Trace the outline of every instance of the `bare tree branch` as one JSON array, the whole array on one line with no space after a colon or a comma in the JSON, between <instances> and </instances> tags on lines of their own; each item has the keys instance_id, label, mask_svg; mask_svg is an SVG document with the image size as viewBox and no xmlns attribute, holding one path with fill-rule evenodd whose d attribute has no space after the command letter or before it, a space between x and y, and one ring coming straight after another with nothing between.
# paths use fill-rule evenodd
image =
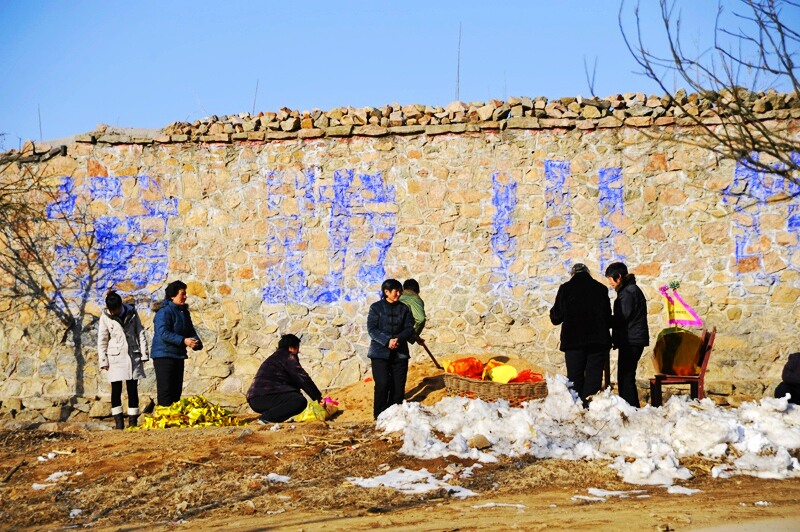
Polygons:
<instances>
[{"instance_id":1,"label":"bare tree branch","mask_svg":"<svg viewBox=\"0 0 800 532\"><path fill-rule=\"evenodd\" d=\"M728 18L721 4L717 11L711 48L690 54L684 46L681 15L675 0L659 0L659 24L663 30L664 40L657 43L665 52L661 54L653 52L647 40L653 35L644 31L645 24L637 0L632 9L635 25L632 31L626 27L625 18L629 8L623 0L618 17L621 33L628 49L646 76L657 83L671 101L679 125L691 127L674 132L673 140L704 147L720 157L734 160L755 172L780 176L799 186L800 159L796 155L798 144L789 120L778 120L772 109L800 109L800 85L795 59L800 50L800 32L789 25L800 19L800 3L792 0L740 0ZM686 84L691 94L667 82L675 78ZM730 27L731 19L739 25Z\"/></svg>"}]
</instances>

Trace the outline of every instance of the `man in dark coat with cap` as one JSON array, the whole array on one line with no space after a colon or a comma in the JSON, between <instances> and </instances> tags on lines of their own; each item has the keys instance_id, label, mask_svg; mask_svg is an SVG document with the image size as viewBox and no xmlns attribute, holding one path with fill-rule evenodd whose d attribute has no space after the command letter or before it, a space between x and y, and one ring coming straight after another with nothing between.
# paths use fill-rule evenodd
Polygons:
<instances>
[{"instance_id":1,"label":"man in dark coat with cap","mask_svg":"<svg viewBox=\"0 0 800 532\"><path fill-rule=\"evenodd\" d=\"M560 350L565 353L567 376L583 403L584 407L588 407L588 398L601 390L602 373L608 361L611 345L610 329L612 316L610 299L607 287L593 278L584 264L576 262L571 269L571 279L559 287L554 305L550 310L550 319L553 324L562 326L560 336Z\"/></svg>"}]
</instances>

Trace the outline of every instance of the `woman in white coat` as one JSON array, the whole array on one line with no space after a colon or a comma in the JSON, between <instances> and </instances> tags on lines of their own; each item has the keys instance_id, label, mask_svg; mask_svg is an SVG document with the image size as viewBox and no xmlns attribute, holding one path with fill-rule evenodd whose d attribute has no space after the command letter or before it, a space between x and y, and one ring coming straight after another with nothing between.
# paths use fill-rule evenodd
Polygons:
<instances>
[{"instance_id":1,"label":"woman in white coat","mask_svg":"<svg viewBox=\"0 0 800 532\"><path fill-rule=\"evenodd\" d=\"M100 370L107 370L107 377L112 386L111 394L112 414L115 420L115 429L124 429L124 418L121 397L123 380L127 388L129 426L137 426L139 412L138 379L145 378L143 363L150 358L144 329L138 314L132 305L123 304L120 296L114 291L108 291L106 298L106 308L101 314L99 322L97 351Z\"/></svg>"}]
</instances>

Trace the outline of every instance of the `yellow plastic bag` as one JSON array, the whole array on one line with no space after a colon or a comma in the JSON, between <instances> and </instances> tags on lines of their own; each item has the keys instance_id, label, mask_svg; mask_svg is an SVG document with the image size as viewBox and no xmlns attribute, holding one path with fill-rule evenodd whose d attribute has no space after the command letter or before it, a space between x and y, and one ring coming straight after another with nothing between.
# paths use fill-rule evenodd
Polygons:
<instances>
[{"instance_id":1,"label":"yellow plastic bag","mask_svg":"<svg viewBox=\"0 0 800 532\"><path fill-rule=\"evenodd\" d=\"M160 429L174 427L237 426L245 426L246 422L237 418L220 406L210 402L202 394L183 398L169 406L156 406L152 415L145 415L139 422L139 426L132 429L136 430Z\"/></svg>"},{"instance_id":2,"label":"yellow plastic bag","mask_svg":"<svg viewBox=\"0 0 800 532\"><path fill-rule=\"evenodd\" d=\"M325 421L328 416L326 409L316 401L308 401L306 408L299 414L293 417L295 422L320 421Z\"/></svg>"},{"instance_id":3,"label":"yellow plastic bag","mask_svg":"<svg viewBox=\"0 0 800 532\"><path fill-rule=\"evenodd\" d=\"M501 364L490 369L487 375L489 380L505 384L517 376L518 372L513 366L506 364Z\"/></svg>"},{"instance_id":4,"label":"yellow plastic bag","mask_svg":"<svg viewBox=\"0 0 800 532\"><path fill-rule=\"evenodd\" d=\"M482 380L493 380L489 376L491 370L499 366L504 365L504 363L498 360L494 359L489 359L486 363L483 368L482 376Z\"/></svg>"}]
</instances>

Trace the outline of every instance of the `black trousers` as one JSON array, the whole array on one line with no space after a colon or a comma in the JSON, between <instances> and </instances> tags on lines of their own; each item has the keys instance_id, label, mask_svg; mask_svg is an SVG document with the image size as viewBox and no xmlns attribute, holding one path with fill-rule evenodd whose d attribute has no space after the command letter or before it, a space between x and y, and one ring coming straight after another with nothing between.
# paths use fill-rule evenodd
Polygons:
<instances>
[{"instance_id":1,"label":"black trousers","mask_svg":"<svg viewBox=\"0 0 800 532\"><path fill-rule=\"evenodd\" d=\"M792 395L788 402L793 404L800 405L800 385L785 382L781 382L776 388L775 393L775 398L780 398L784 397L787 393Z\"/></svg>"},{"instance_id":2,"label":"black trousers","mask_svg":"<svg viewBox=\"0 0 800 532\"><path fill-rule=\"evenodd\" d=\"M138 381L134 379L125 381L126 385L129 409L138 409L139 405L138 386ZM117 407L121 407L122 403L121 399L122 391L122 381L115 381L111 383L111 402L112 408Z\"/></svg>"},{"instance_id":3,"label":"black trousers","mask_svg":"<svg viewBox=\"0 0 800 532\"><path fill-rule=\"evenodd\" d=\"M157 401L159 406L168 406L180 400L183 386L184 368L184 359L164 358L153 358L153 362L156 376L157 394Z\"/></svg>"},{"instance_id":4,"label":"black trousers","mask_svg":"<svg viewBox=\"0 0 800 532\"><path fill-rule=\"evenodd\" d=\"M264 396L257 396L248 400L248 403L253 410L261 415L260 420L267 422L278 423L283 422L300 413L307 407L308 403L307 399L299 392L285 392L287 393L272 394Z\"/></svg>"},{"instance_id":5,"label":"black trousers","mask_svg":"<svg viewBox=\"0 0 800 532\"><path fill-rule=\"evenodd\" d=\"M374 385L374 399L373 410L374 418L389 407L395 404L401 404L404 400L409 358L399 359L393 351L389 359L372 358L371 362Z\"/></svg>"},{"instance_id":6,"label":"black trousers","mask_svg":"<svg viewBox=\"0 0 800 532\"><path fill-rule=\"evenodd\" d=\"M617 379L619 396L632 406L639 408L640 404L636 382L636 375L638 364L644 350L644 346L622 345L618 347L618 374Z\"/></svg>"},{"instance_id":7,"label":"black trousers","mask_svg":"<svg viewBox=\"0 0 800 532\"><path fill-rule=\"evenodd\" d=\"M565 351L565 358L568 378L573 384L573 389L577 392L583 403L584 408L588 408L588 398L601 390L603 370L609 357L609 349L605 348L591 347L592 348Z\"/></svg>"}]
</instances>

